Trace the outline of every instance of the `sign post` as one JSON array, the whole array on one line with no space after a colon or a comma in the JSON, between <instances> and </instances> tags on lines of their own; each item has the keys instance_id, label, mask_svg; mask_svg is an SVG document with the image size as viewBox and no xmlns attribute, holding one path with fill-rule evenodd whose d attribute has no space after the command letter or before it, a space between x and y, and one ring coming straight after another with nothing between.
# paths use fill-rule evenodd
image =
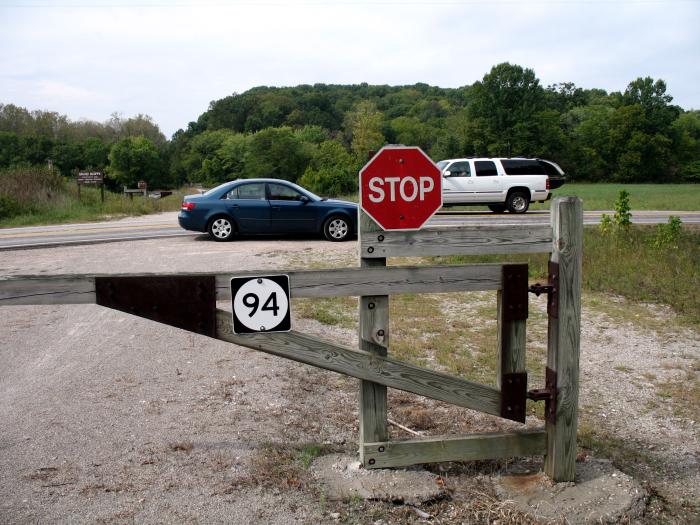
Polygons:
<instances>
[{"instance_id":1,"label":"sign post","mask_svg":"<svg viewBox=\"0 0 700 525\"><path fill-rule=\"evenodd\" d=\"M382 232L388 230L417 230L442 206L441 172L419 147L385 146L360 170L360 203L359 226L360 246L363 238L374 237L383 240ZM365 457L365 444L389 441L387 425L387 389L385 385L361 379L359 399L360 447L361 463L371 465L375 459ZM386 357L389 344L389 295L384 295L360 296L359 309L359 348L380 358ZM368 257L371 253L360 252L360 267L386 266L386 258Z\"/></svg>"}]
</instances>

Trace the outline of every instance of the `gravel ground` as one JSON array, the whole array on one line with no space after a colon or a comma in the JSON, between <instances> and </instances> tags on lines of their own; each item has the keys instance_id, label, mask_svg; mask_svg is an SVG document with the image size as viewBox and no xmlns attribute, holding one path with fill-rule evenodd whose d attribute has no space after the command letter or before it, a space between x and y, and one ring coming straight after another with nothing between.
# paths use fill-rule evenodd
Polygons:
<instances>
[{"instance_id":1,"label":"gravel ground","mask_svg":"<svg viewBox=\"0 0 700 525\"><path fill-rule=\"evenodd\" d=\"M266 451L295 454L306 443L323 443L332 451L351 451L357 436L356 381L93 305L3 307L0 340L0 523L164 523L334 523L346 512L328 508L320 494L294 473L281 475L265 458ZM664 500L700 502L699 426L658 398L658 383L678 380L700 360L700 339L696 332L669 327L657 331L633 323L617 324L615 317L588 306L583 312L581 418L652 457L655 467L644 474ZM355 265L356 243L330 243L317 240L248 240L232 243L215 243L196 237L0 253L1 274L190 271L230 271ZM447 427L494 429L511 425L428 400L417 401ZM351 345L356 343L353 331L296 318L293 327ZM392 392L396 413L416 396ZM460 500L458 493L448 508L456 523L465 518L454 508ZM667 309L648 306L649 315L671 317ZM411 512L395 521L420 521ZM352 522L377 521L356 514ZM465 485L458 472L455 487ZM388 522L396 515L385 509Z\"/></svg>"}]
</instances>

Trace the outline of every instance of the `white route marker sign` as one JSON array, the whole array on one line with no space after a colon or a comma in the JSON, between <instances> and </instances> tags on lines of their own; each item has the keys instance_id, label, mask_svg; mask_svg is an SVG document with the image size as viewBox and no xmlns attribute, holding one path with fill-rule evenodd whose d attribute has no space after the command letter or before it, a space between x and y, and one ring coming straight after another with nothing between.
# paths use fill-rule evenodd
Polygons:
<instances>
[{"instance_id":1,"label":"white route marker sign","mask_svg":"<svg viewBox=\"0 0 700 525\"><path fill-rule=\"evenodd\" d=\"M236 277L231 279L231 290L233 317L233 331L237 334L244 334L266 332L286 332L291 330L290 288L288 275L270 275L264 276Z\"/></svg>"}]
</instances>

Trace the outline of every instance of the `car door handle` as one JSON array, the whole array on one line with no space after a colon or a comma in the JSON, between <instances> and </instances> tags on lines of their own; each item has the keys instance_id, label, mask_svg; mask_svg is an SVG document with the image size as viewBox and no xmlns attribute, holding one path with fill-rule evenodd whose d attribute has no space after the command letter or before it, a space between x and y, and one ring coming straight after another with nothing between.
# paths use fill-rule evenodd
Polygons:
<instances>
[{"instance_id":1,"label":"car door handle","mask_svg":"<svg viewBox=\"0 0 700 525\"><path fill-rule=\"evenodd\" d=\"M237 204L232 204L231 207L234 208L239 208L239 205Z\"/></svg>"},{"instance_id":2,"label":"car door handle","mask_svg":"<svg viewBox=\"0 0 700 525\"><path fill-rule=\"evenodd\" d=\"M272 206L272 209L275 210L279 210L282 208L279 206Z\"/></svg>"}]
</instances>

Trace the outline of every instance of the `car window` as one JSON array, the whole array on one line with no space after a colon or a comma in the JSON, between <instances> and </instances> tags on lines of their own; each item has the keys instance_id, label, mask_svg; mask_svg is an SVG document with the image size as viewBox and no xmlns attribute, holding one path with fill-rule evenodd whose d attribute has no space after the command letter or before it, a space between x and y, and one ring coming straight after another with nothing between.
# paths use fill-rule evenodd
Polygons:
<instances>
[{"instance_id":1,"label":"car window","mask_svg":"<svg viewBox=\"0 0 700 525\"><path fill-rule=\"evenodd\" d=\"M495 163L492 161L474 161L475 167L476 176L494 176L498 175L497 169Z\"/></svg>"},{"instance_id":2,"label":"car window","mask_svg":"<svg viewBox=\"0 0 700 525\"><path fill-rule=\"evenodd\" d=\"M543 160L539 160L540 165L543 167L547 175L557 178L561 177L561 175L554 165L548 162Z\"/></svg>"},{"instance_id":3,"label":"car window","mask_svg":"<svg viewBox=\"0 0 700 525\"><path fill-rule=\"evenodd\" d=\"M450 176L455 177L466 177L471 176L470 165L469 167L469 162L465 161L462 161L453 163L449 166Z\"/></svg>"},{"instance_id":4,"label":"car window","mask_svg":"<svg viewBox=\"0 0 700 525\"><path fill-rule=\"evenodd\" d=\"M248 184L243 184L237 187L238 191L238 197L236 197L240 199L257 200L266 200L265 191L265 183L250 183Z\"/></svg>"},{"instance_id":5,"label":"car window","mask_svg":"<svg viewBox=\"0 0 700 525\"><path fill-rule=\"evenodd\" d=\"M297 201L301 199L302 194L296 190L292 188L285 185L272 183L268 184L269 196L269 200L290 200Z\"/></svg>"},{"instance_id":6,"label":"car window","mask_svg":"<svg viewBox=\"0 0 700 525\"><path fill-rule=\"evenodd\" d=\"M544 175L545 171L543 166L535 160L517 159L503 159L501 162L507 175Z\"/></svg>"}]
</instances>

